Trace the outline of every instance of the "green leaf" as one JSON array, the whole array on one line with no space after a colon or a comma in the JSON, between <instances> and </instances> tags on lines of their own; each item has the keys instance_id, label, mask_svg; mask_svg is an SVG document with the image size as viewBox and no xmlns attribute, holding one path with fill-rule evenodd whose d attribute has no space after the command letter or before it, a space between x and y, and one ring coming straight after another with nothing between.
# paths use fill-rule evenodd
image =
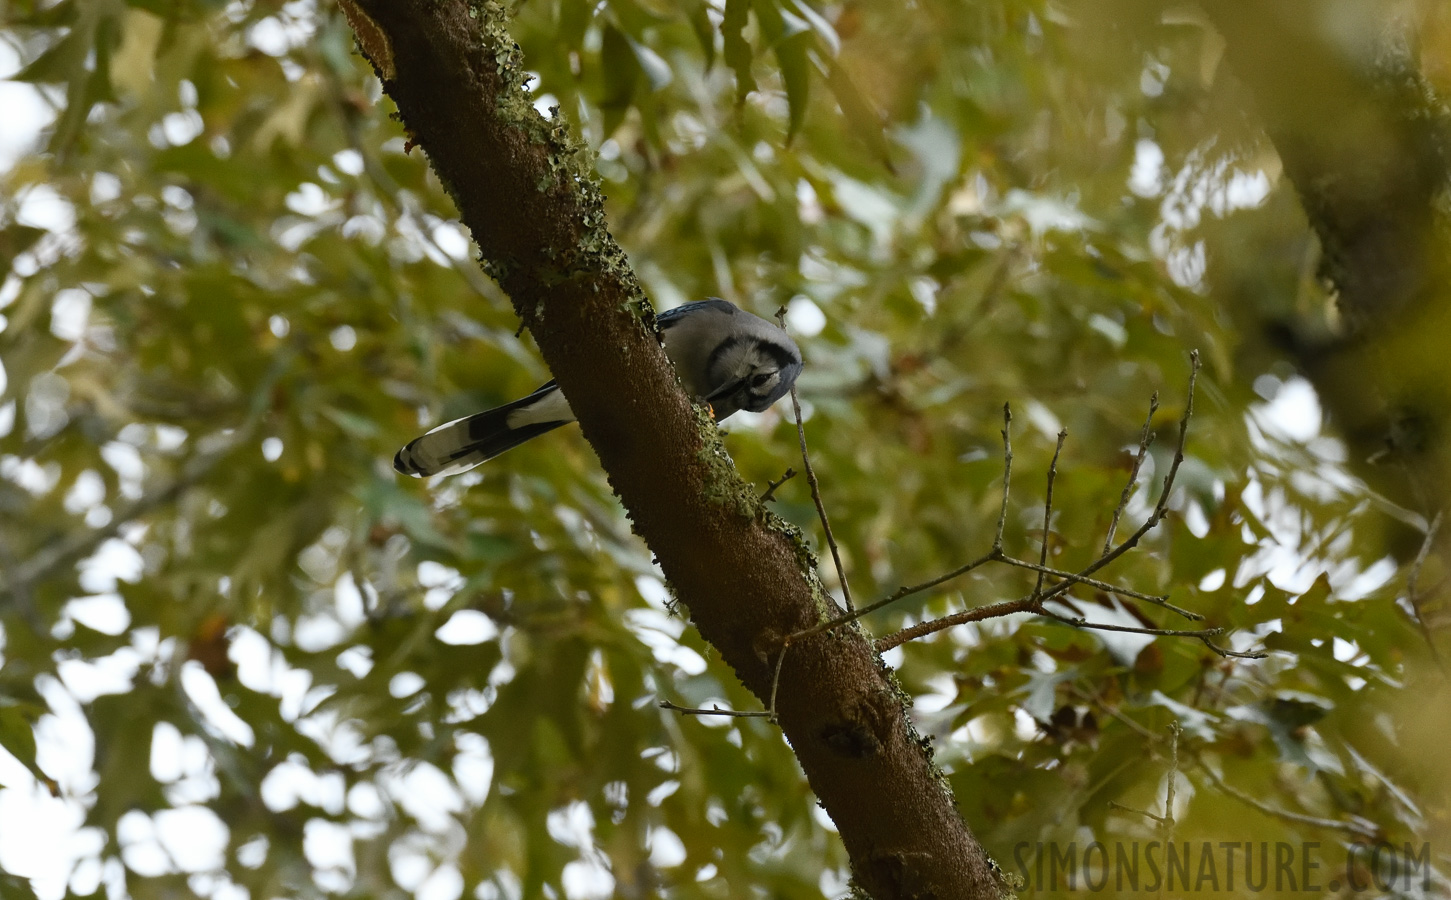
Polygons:
<instances>
[{"instance_id":1,"label":"green leaf","mask_svg":"<svg viewBox=\"0 0 1451 900\"><path fill-rule=\"evenodd\" d=\"M604 91L599 104L604 114L604 134L612 134L622 121L629 108L641 71L641 67L630 41L622 31L613 24L603 26L601 57Z\"/></svg>"},{"instance_id":2,"label":"green leaf","mask_svg":"<svg viewBox=\"0 0 1451 900\"><path fill-rule=\"evenodd\" d=\"M895 171L891 159L891 153L881 118L861 94L844 68L834 59L817 61L826 76L828 86L834 95L851 131L868 146L871 151L889 171Z\"/></svg>"},{"instance_id":3,"label":"green leaf","mask_svg":"<svg viewBox=\"0 0 1451 900\"><path fill-rule=\"evenodd\" d=\"M673 74L668 63L660 56L647 46L634 40L629 40L630 46L642 71L649 82L651 91L658 91L670 84L673 79Z\"/></svg>"},{"instance_id":4,"label":"green leaf","mask_svg":"<svg viewBox=\"0 0 1451 900\"><path fill-rule=\"evenodd\" d=\"M789 8L795 11L810 29L814 32L829 55L833 57L837 56L841 50L841 43L840 38L834 27L819 13L803 0L784 0L789 4Z\"/></svg>"},{"instance_id":5,"label":"green leaf","mask_svg":"<svg viewBox=\"0 0 1451 900\"><path fill-rule=\"evenodd\" d=\"M752 0L751 8L755 12L761 37L768 48L785 36L785 27L780 9L773 0Z\"/></svg>"},{"instance_id":6,"label":"green leaf","mask_svg":"<svg viewBox=\"0 0 1451 900\"><path fill-rule=\"evenodd\" d=\"M95 51L94 65L87 71L84 59L71 61L69 82L65 107L54 127L48 145L50 152L65 154L81 134L93 106L99 103L114 102L115 96L110 80L110 62L112 50L117 41L117 28L115 18L107 17L97 22L94 29L89 35L90 41L82 42L78 39L79 29L66 40L75 42L67 53L74 53L78 47L83 52Z\"/></svg>"},{"instance_id":7,"label":"green leaf","mask_svg":"<svg viewBox=\"0 0 1451 900\"><path fill-rule=\"evenodd\" d=\"M757 88L751 72L752 50L743 33L748 21L751 0L726 0L721 29L723 40L725 62L735 74L737 85L736 104L742 104L748 95Z\"/></svg>"},{"instance_id":8,"label":"green leaf","mask_svg":"<svg viewBox=\"0 0 1451 900\"><path fill-rule=\"evenodd\" d=\"M577 51L583 48L585 35L594 16L595 5L585 0L561 0L559 7L557 37L561 45L571 50Z\"/></svg>"},{"instance_id":9,"label":"green leaf","mask_svg":"<svg viewBox=\"0 0 1451 900\"><path fill-rule=\"evenodd\" d=\"M0 745L24 765L38 779L44 782L50 780L36 765L36 744L31 720L39 712L27 706L10 701L0 704Z\"/></svg>"},{"instance_id":10,"label":"green leaf","mask_svg":"<svg viewBox=\"0 0 1451 900\"><path fill-rule=\"evenodd\" d=\"M644 39L647 31L665 21L660 14L635 0L610 0L608 5L611 21L633 40L639 41Z\"/></svg>"},{"instance_id":11,"label":"green leaf","mask_svg":"<svg viewBox=\"0 0 1451 900\"><path fill-rule=\"evenodd\" d=\"M144 10L169 21L175 19L179 12L178 8L181 4L174 0L125 0L127 6L138 9Z\"/></svg>"},{"instance_id":12,"label":"green leaf","mask_svg":"<svg viewBox=\"0 0 1451 900\"><path fill-rule=\"evenodd\" d=\"M705 68L708 72L713 67L715 60L715 31L709 16L707 4L701 0L684 0L687 17L705 56Z\"/></svg>"},{"instance_id":13,"label":"green leaf","mask_svg":"<svg viewBox=\"0 0 1451 900\"><path fill-rule=\"evenodd\" d=\"M39 84L71 82L84 72L84 62L90 48L87 39L90 35L73 30L10 78L14 81Z\"/></svg>"},{"instance_id":14,"label":"green leaf","mask_svg":"<svg viewBox=\"0 0 1451 900\"><path fill-rule=\"evenodd\" d=\"M12 224L0 230L0 276L8 272L15 257L24 252L46 233L45 229L16 224Z\"/></svg>"},{"instance_id":15,"label":"green leaf","mask_svg":"<svg viewBox=\"0 0 1451 900\"><path fill-rule=\"evenodd\" d=\"M810 82L810 64L807 53L814 41L812 33L808 31L801 31L776 44L775 51L786 89L789 107L789 125L787 139L788 144L798 132L804 120L808 106Z\"/></svg>"}]
</instances>

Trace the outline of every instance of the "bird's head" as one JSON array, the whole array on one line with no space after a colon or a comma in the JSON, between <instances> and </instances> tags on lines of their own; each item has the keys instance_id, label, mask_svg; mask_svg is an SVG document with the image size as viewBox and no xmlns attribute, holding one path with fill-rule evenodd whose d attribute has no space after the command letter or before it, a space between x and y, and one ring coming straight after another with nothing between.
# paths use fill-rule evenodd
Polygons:
<instances>
[{"instance_id":1,"label":"bird's head","mask_svg":"<svg viewBox=\"0 0 1451 900\"><path fill-rule=\"evenodd\" d=\"M707 397L718 421L742 409L761 413L790 391L802 368L802 361L798 348L785 332L772 328L776 333L768 339L729 340L716 349L709 364L710 381L717 386Z\"/></svg>"}]
</instances>

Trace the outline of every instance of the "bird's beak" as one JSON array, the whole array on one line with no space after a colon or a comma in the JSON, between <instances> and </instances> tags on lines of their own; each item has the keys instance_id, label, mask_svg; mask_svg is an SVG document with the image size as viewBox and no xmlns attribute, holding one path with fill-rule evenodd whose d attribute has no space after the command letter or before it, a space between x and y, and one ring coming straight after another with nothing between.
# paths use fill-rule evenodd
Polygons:
<instances>
[{"instance_id":1,"label":"bird's beak","mask_svg":"<svg viewBox=\"0 0 1451 900\"><path fill-rule=\"evenodd\" d=\"M705 397L707 402L714 402L731 396L740 390L745 381L744 377L728 382L710 394Z\"/></svg>"}]
</instances>

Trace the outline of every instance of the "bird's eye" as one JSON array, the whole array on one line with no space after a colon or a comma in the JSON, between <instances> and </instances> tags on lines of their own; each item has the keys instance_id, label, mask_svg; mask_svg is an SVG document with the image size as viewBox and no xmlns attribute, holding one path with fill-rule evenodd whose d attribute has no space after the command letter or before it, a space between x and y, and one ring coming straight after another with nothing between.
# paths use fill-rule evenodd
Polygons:
<instances>
[{"instance_id":1,"label":"bird's eye","mask_svg":"<svg viewBox=\"0 0 1451 900\"><path fill-rule=\"evenodd\" d=\"M757 389L765 387L769 383L776 377L776 373L761 373L752 377L751 382L752 387Z\"/></svg>"}]
</instances>

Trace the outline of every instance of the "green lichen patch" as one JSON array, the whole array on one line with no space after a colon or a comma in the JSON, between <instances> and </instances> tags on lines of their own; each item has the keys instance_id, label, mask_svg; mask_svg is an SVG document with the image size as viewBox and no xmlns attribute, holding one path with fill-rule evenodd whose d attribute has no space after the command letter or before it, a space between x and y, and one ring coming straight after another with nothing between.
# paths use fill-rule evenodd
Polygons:
<instances>
[{"instance_id":1,"label":"green lichen patch","mask_svg":"<svg viewBox=\"0 0 1451 900\"><path fill-rule=\"evenodd\" d=\"M754 519L761 510L760 499L754 490L742 480L721 439L721 434L707 406L693 403L692 408L700 441L696 459L706 468L703 484L704 497L709 503L731 510L746 519Z\"/></svg>"}]
</instances>

